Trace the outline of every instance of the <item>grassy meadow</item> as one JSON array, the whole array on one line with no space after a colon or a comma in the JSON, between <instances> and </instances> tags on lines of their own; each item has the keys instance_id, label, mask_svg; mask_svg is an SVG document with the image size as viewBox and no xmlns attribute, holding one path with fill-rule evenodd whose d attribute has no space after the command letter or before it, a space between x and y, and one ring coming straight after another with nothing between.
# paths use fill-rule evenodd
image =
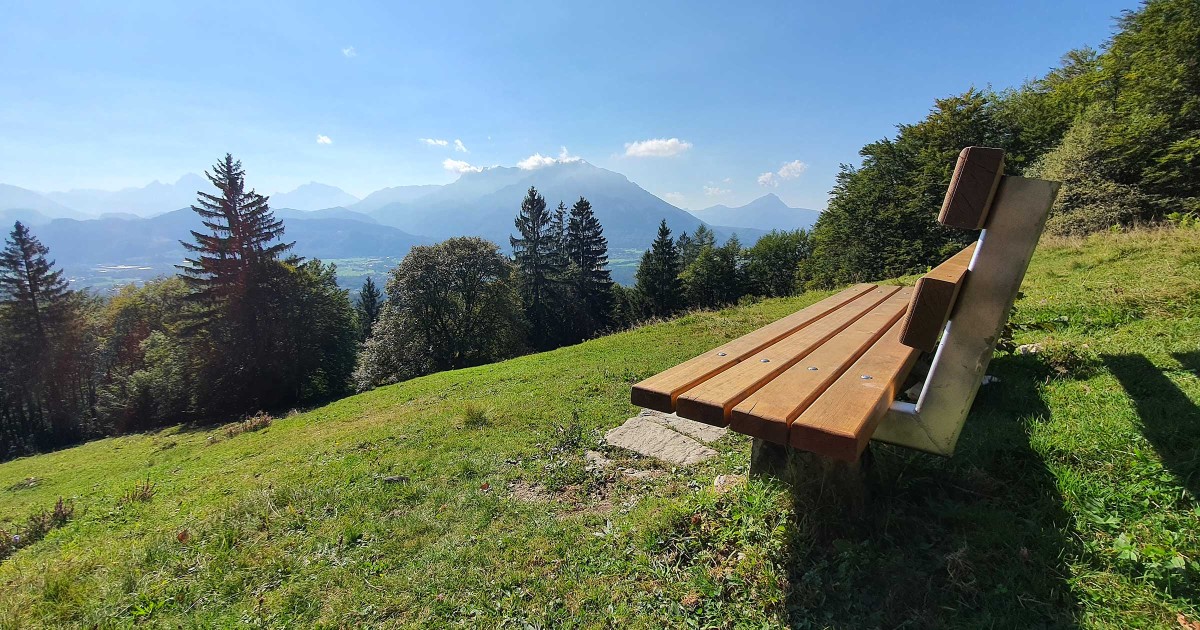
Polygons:
<instances>
[{"instance_id":1,"label":"grassy meadow","mask_svg":"<svg viewBox=\"0 0 1200 630\"><path fill-rule=\"evenodd\" d=\"M750 440L732 433L717 444L719 457L694 467L677 469L603 446L602 434L638 411L628 401L630 384L828 295L813 293L687 316L546 353L420 378L263 423L232 427L184 427L105 440L0 464L0 529L12 532L62 498L75 510L69 520L0 561L0 627L450 627L1149 628L1200 626L1200 229L1096 235L1085 240L1045 240L1036 255L1013 320L1016 344L1041 343L1040 354L998 356L989 372L1001 380L983 387L951 460L876 445L871 503L862 523L822 522L790 505L785 489L758 478L714 487L717 476L746 474ZM587 450L601 451L613 465L589 466Z\"/></svg>"}]
</instances>

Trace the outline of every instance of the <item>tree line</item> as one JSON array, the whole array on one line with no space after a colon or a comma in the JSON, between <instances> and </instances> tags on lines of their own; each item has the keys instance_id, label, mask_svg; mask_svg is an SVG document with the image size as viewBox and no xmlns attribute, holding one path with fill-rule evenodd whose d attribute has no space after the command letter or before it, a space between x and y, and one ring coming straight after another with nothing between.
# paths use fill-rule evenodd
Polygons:
<instances>
[{"instance_id":1,"label":"tree line","mask_svg":"<svg viewBox=\"0 0 1200 630\"><path fill-rule=\"evenodd\" d=\"M265 197L246 187L242 164L227 155L206 174L216 193L199 192L195 210L204 229L191 231L191 240L182 243L190 254L176 275L122 288L109 298L71 289L44 245L20 222L15 224L0 255L0 458L47 450L87 439L191 420L221 419L258 410L323 401L346 393L356 357L361 320L345 291L337 287L335 266L289 254L292 244L283 241L284 225L273 216Z\"/></svg>"},{"instance_id":2,"label":"tree line","mask_svg":"<svg viewBox=\"0 0 1200 630\"><path fill-rule=\"evenodd\" d=\"M806 255L809 239L804 231L770 233L746 250L735 236L719 246L711 229L702 224L692 234L673 239L665 221L660 224L658 236L640 262L636 286L627 288L613 282L608 267L607 239L588 199L581 197L569 208L561 201L552 210L536 188L530 187L514 220L515 233L510 237L511 259L495 244L476 238L453 238L436 245L416 247L389 276L386 301L359 358L354 380L360 390L438 371L466 367L504 359L526 352L549 350L625 328L647 319L670 316L686 308L708 308L736 302L745 295L788 296L795 290L795 267Z\"/></svg>"},{"instance_id":3,"label":"tree line","mask_svg":"<svg viewBox=\"0 0 1200 630\"><path fill-rule=\"evenodd\" d=\"M776 276L794 263L805 243L805 233L774 233L747 251L734 238L719 247L706 225L676 242L665 236L672 258L658 263L662 241L644 258L637 287L623 288L611 279L603 227L586 197L550 209L541 193L530 187L515 218L510 257L486 240L466 236L412 249L389 275L385 293L368 277L355 299L337 285L336 266L292 255L284 223L271 212L268 198L248 188L242 164L228 154L205 173L214 191L199 191L194 207L199 225L182 244L188 254L175 275L123 287L109 297L72 289L43 244L20 222L15 224L0 255L0 459L51 449L89 439L191 421L225 421L260 410L279 410L326 401L348 393L443 370L472 366L575 343L688 307L708 307L731 302L752 291L766 296L791 293L793 282ZM668 268L679 293L663 302L654 273Z\"/></svg>"}]
</instances>

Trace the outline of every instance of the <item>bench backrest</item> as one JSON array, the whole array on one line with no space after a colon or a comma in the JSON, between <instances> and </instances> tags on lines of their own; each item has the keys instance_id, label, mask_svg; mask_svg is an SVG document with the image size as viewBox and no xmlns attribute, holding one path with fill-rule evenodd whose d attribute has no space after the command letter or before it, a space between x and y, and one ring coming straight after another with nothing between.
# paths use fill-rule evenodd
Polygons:
<instances>
[{"instance_id":1,"label":"bench backrest","mask_svg":"<svg viewBox=\"0 0 1200 630\"><path fill-rule=\"evenodd\" d=\"M919 280L911 302L902 340L907 346L936 353L917 403L895 402L872 438L938 454L951 455L1019 289L1060 184L1054 182L1003 175L1003 150L983 147L967 147L960 154L938 221L948 226L982 230L976 242Z\"/></svg>"}]
</instances>

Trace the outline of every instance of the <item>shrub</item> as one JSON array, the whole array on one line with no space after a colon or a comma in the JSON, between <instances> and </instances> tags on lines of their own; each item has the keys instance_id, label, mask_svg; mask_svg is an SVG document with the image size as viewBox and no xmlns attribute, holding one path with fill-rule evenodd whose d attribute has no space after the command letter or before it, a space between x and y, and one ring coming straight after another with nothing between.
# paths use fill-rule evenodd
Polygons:
<instances>
[{"instance_id":1,"label":"shrub","mask_svg":"<svg viewBox=\"0 0 1200 630\"><path fill-rule=\"evenodd\" d=\"M1116 182L1113 173L1107 172L1105 132L1102 127L1099 114L1091 112L1079 120L1068 130L1061 143L1031 166L1027 172L1032 176L1062 182L1062 187L1052 208L1046 227L1046 233L1060 235L1082 235L1152 219L1157 209L1157 200L1136 186Z\"/></svg>"},{"instance_id":2,"label":"shrub","mask_svg":"<svg viewBox=\"0 0 1200 630\"><path fill-rule=\"evenodd\" d=\"M272 425L273 419L271 415L265 412L260 411L255 414L247 417L240 422L233 423L223 426L225 436L231 438L243 433L252 432L264 429Z\"/></svg>"},{"instance_id":3,"label":"shrub","mask_svg":"<svg viewBox=\"0 0 1200 630\"><path fill-rule=\"evenodd\" d=\"M0 528L0 561L23 547L28 546L42 539L51 531L66 524L74 515L74 505L70 502L65 502L60 496L52 510L42 510L29 516L24 527L12 532Z\"/></svg>"},{"instance_id":4,"label":"shrub","mask_svg":"<svg viewBox=\"0 0 1200 630\"><path fill-rule=\"evenodd\" d=\"M462 416L463 420L463 427L469 429L486 427L490 425L490 420L486 409L475 403L467 403L464 407Z\"/></svg>"},{"instance_id":5,"label":"shrub","mask_svg":"<svg viewBox=\"0 0 1200 630\"><path fill-rule=\"evenodd\" d=\"M155 493L155 486L148 477L144 481L136 483L134 488L122 496L120 500L120 504L131 504L137 502L149 502L153 497Z\"/></svg>"}]
</instances>

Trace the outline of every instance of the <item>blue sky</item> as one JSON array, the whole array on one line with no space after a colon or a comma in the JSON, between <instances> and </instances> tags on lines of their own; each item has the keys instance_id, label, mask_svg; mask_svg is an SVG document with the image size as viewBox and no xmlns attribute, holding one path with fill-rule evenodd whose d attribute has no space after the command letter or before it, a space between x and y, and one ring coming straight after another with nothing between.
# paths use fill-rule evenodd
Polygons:
<instances>
[{"instance_id":1,"label":"blue sky","mask_svg":"<svg viewBox=\"0 0 1200 630\"><path fill-rule=\"evenodd\" d=\"M268 194L314 180L335 185L360 196L385 186L451 182L462 168L517 164L536 154L557 159L562 151L619 172L677 205L695 209L718 203L736 205L772 191L794 206L823 208L840 162L855 163L862 144L894 133L894 125L922 118L934 99L978 86L1008 87L1046 72L1068 49L1105 42L1120 11L1136 6L1133 1L1077 0L1058 2L785 2L781 3L621 2L454 3L252 2L17 2L5 2L0 27L0 181L37 190L138 186L201 171L229 150L246 164L251 185Z\"/></svg>"}]
</instances>

